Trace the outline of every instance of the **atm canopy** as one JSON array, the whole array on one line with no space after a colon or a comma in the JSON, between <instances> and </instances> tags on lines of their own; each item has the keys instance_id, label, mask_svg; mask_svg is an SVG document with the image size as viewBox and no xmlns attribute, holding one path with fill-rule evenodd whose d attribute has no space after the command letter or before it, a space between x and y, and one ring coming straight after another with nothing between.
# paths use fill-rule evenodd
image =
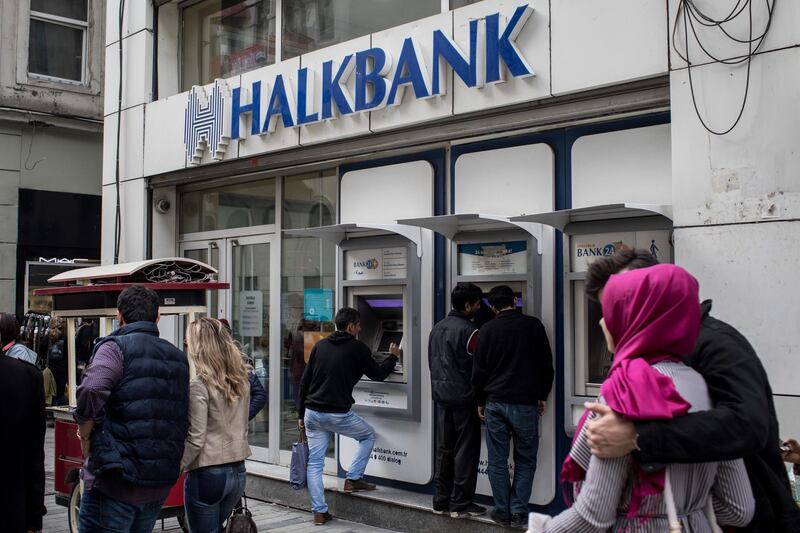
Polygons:
<instances>
[{"instance_id":1,"label":"atm canopy","mask_svg":"<svg viewBox=\"0 0 800 533\"><path fill-rule=\"evenodd\" d=\"M579 225L583 226L587 223L596 223L616 220L638 218L651 218L670 223L672 219L672 206L664 204L620 203L585 207L512 217L510 221L521 223L525 222L532 223L538 223L550 226L566 234L571 234Z\"/></svg>"},{"instance_id":2,"label":"atm canopy","mask_svg":"<svg viewBox=\"0 0 800 533\"><path fill-rule=\"evenodd\" d=\"M169 257L142 261L77 269L64 272L52 277L47 281L61 286L37 289L34 294L52 296L54 312L62 316L81 316L90 311L97 317L116 314L116 299L123 290L133 285L142 285L152 289L158 294L162 314L177 314L189 312L204 312L206 308L206 295L209 290L229 289L229 284L216 281L217 270L207 264L187 258Z\"/></svg>"},{"instance_id":3,"label":"atm canopy","mask_svg":"<svg viewBox=\"0 0 800 533\"><path fill-rule=\"evenodd\" d=\"M469 213L471 214L455 214L397 220L398 224L418 227L432 230L454 241L459 234L500 230L521 229L534 237L537 242L538 253L542 255L542 223L526 221L518 221L512 218L501 215Z\"/></svg>"},{"instance_id":4,"label":"atm canopy","mask_svg":"<svg viewBox=\"0 0 800 533\"><path fill-rule=\"evenodd\" d=\"M373 223L348 223L300 229L284 230L285 234L298 236L315 237L339 245L347 239L370 236L390 234L395 234L403 236L415 244L417 256L422 258L422 236L421 229L412 225Z\"/></svg>"}]
</instances>

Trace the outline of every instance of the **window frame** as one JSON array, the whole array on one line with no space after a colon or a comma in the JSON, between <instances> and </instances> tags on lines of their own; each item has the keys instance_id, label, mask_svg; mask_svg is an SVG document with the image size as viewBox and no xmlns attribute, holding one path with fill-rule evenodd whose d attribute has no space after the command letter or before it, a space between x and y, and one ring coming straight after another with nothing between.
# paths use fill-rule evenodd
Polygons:
<instances>
[{"instance_id":1,"label":"window frame","mask_svg":"<svg viewBox=\"0 0 800 533\"><path fill-rule=\"evenodd\" d=\"M178 15L178 24L177 41L178 59L177 63L178 69L178 80L177 86L180 92L190 91L194 84L188 88L184 86L185 78L184 70L185 44L185 18L184 14L186 10L206 1L204 0L185 0L177 3ZM275 9L275 58L273 62L263 66L273 66L281 63L282 45L282 34L281 30L283 6L283 0L273 0ZM232 76L239 76L250 71L244 71Z\"/></svg>"},{"instance_id":2,"label":"window frame","mask_svg":"<svg viewBox=\"0 0 800 533\"><path fill-rule=\"evenodd\" d=\"M35 20L46 23L81 30L82 34L81 59L81 80L76 80L32 72L30 70L30 58L29 55L25 65L28 78L40 79L54 81L58 83L73 84L82 86L86 85L87 62L88 56L88 43L89 21L91 17L91 8L89 0L82 0L86 3L87 12L86 21L64 17L30 9L28 11L28 21ZM28 31L28 51L30 48L30 21Z\"/></svg>"},{"instance_id":3,"label":"window frame","mask_svg":"<svg viewBox=\"0 0 800 533\"><path fill-rule=\"evenodd\" d=\"M11 11L10 16L16 16L16 83L21 86L59 91L96 97L101 96L105 82L104 78L106 52L104 27L106 14L103 0L87 0L87 19L83 28L81 24L73 24L81 21L31 10L30 0L19 0L16 6L16 15ZM29 59L30 25L32 18L51 23L56 21L50 19L63 19L56 24L78 28L83 30L82 82L30 72L28 68Z\"/></svg>"}]
</instances>

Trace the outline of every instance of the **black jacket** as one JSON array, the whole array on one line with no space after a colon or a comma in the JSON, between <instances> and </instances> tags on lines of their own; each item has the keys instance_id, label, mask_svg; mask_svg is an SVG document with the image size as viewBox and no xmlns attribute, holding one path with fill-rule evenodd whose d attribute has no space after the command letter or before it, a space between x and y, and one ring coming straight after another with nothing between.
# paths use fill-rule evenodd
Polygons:
<instances>
[{"instance_id":1,"label":"black jacket","mask_svg":"<svg viewBox=\"0 0 800 533\"><path fill-rule=\"evenodd\" d=\"M473 364L473 355L469 350L469 342L478 330L462 311L452 310L447 317L437 323L433 328L429 336L428 354L431 377L433 399L440 404L452 406L474 406L475 402L471 384L471 380Z\"/></svg>"},{"instance_id":2,"label":"black jacket","mask_svg":"<svg viewBox=\"0 0 800 533\"><path fill-rule=\"evenodd\" d=\"M0 485L0 531L10 533L23 533L29 530L36 531L42 529L42 517L45 513L44 499L45 485L45 456L44 451L45 429L45 408L42 372L34 365L0 354L0 417L4 427L0 441L0 455L3 459L3 471L5 482Z\"/></svg>"},{"instance_id":3,"label":"black jacket","mask_svg":"<svg viewBox=\"0 0 800 533\"><path fill-rule=\"evenodd\" d=\"M96 476L119 474L124 481L140 486L157 487L175 484L180 474L180 467L188 426L189 368L186 355L168 341L160 338L157 325L152 322L141 321L123 325L96 344L95 352L106 342L116 342L123 354L123 376L111 394L106 405L106 418L91 433L91 454L88 466ZM79 401L76 410L83 412L84 407Z\"/></svg>"},{"instance_id":4,"label":"black jacket","mask_svg":"<svg viewBox=\"0 0 800 533\"><path fill-rule=\"evenodd\" d=\"M346 332L337 331L316 344L312 350L301 380L298 414L302 420L306 407L316 411L331 413L347 413L354 402L352 395L353 388L365 373L371 380L384 381L393 370L398 358L390 354L380 365L373 359L371 350L365 344Z\"/></svg>"},{"instance_id":5,"label":"black jacket","mask_svg":"<svg viewBox=\"0 0 800 533\"><path fill-rule=\"evenodd\" d=\"M538 401L547 399L553 383L554 373L551 348L543 325L537 318L525 315L515 310L507 310L501 312L480 329L473 366L472 385L479 405L485 405L487 400L501 403L535 405Z\"/></svg>"},{"instance_id":6,"label":"black jacket","mask_svg":"<svg viewBox=\"0 0 800 533\"><path fill-rule=\"evenodd\" d=\"M729 460L743 457L756 501L756 515L746 531L761 532L800 532L800 513L790 495L788 478L779 448L780 437L771 389L765 371L752 346L735 328L710 316L711 300L702 303L702 325L695 350L686 361L705 378L714 407L710 410L687 415L668 422L649 421L635 424L639 435L640 458L643 463L691 463Z\"/></svg>"}]
</instances>

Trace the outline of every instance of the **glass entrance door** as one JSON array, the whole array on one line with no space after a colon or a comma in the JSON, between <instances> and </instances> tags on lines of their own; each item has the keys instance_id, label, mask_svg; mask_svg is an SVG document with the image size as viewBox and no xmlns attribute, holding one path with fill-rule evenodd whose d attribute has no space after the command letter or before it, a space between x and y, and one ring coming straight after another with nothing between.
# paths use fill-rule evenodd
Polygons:
<instances>
[{"instance_id":1,"label":"glass entrance door","mask_svg":"<svg viewBox=\"0 0 800 533\"><path fill-rule=\"evenodd\" d=\"M220 281L225 281L224 272L225 264L225 239L183 242L180 247L180 256L200 261L209 265L218 271L217 279ZM207 299L208 305L208 309L207 316L215 318L221 318L225 317L224 301L225 299L224 291L210 291ZM220 301L223 301L223 307L220 307Z\"/></svg>"},{"instance_id":2,"label":"glass entrance door","mask_svg":"<svg viewBox=\"0 0 800 533\"><path fill-rule=\"evenodd\" d=\"M270 406L278 405L280 396L280 382L269 377L279 375L280 359L277 355L280 341L279 312L279 266L278 250L273 236L250 236L226 239L226 276L231 285L228 296L228 319L231 325L234 338L240 345L267 393L268 407L259 412L251 423L249 440L253 450L253 458L273 462L277 459L278 442L279 420L274 416L270 416Z\"/></svg>"},{"instance_id":3,"label":"glass entrance door","mask_svg":"<svg viewBox=\"0 0 800 533\"><path fill-rule=\"evenodd\" d=\"M270 234L185 242L180 245L180 255L207 263L218 270L218 280L230 283L230 290L212 291L209 297L208 316L227 319L231 326L234 339L238 342L244 354L267 392L268 404L250 423L249 438L253 453L252 459L270 462L278 462L279 418L277 414L270 416L270 407L280 403L280 380L270 385L270 376L279 376L281 360L275 354L279 353L280 340L279 291L270 289L279 287L279 247L275 241L275 236Z\"/></svg>"}]
</instances>

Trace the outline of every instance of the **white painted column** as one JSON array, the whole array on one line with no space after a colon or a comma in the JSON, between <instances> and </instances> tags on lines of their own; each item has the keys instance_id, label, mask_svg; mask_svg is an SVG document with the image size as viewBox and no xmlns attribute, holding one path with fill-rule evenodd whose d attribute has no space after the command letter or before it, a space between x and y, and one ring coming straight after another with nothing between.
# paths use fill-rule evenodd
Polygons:
<instances>
[{"instance_id":1,"label":"white painted column","mask_svg":"<svg viewBox=\"0 0 800 533\"><path fill-rule=\"evenodd\" d=\"M151 2L125 1L122 32L123 65L120 70L119 57L120 36L119 25L119 0L109 0L106 5L106 49L104 101L103 186L101 256L104 265L114 260L114 242L117 195L116 176L117 150L117 129L120 124L119 161L119 189L122 229L119 256L120 262L142 259L145 255L147 192L144 180L144 105L152 100L153 19ZM120 106L119 97L120 73L122 85L122 101Z\"/></svg>"},{"instance_id":2,"label":"white painted column","mask_svg":"<svg viewBox=\"0 0 800 533\"><path fill-rule=\"evenodd\" d=\"M703 129L694 109L685 62L672 53L671 89L672 105L672 157L676 263L686 266L700 281L701 297L714 299L713 315L737 327L755 348L767 372L774 394L783 436L800 435L800 366L797 357L800 344L800 308L797 303L800 287L797 266L800 259L800 150L797 145L800 131L796 110L800 108L800 48L800 29L790 22L800 16L800 3L786 3L786 11L777 15L760 54L752 60L748 99L740 123L729 135L715 136ZM735 66L708 64L691 69L698 109L710 127L721 131L730 127L739 112L746 83L747 65ZM711 50L725 58L742 55L742 47L729 42L711 42ZM754 30L759 32L767 15L754 6ZM689 46L693 59L702 57L695 47ZM670 0L671 17L675 16L676 0Z\"/></svg>"}]
</instances>

